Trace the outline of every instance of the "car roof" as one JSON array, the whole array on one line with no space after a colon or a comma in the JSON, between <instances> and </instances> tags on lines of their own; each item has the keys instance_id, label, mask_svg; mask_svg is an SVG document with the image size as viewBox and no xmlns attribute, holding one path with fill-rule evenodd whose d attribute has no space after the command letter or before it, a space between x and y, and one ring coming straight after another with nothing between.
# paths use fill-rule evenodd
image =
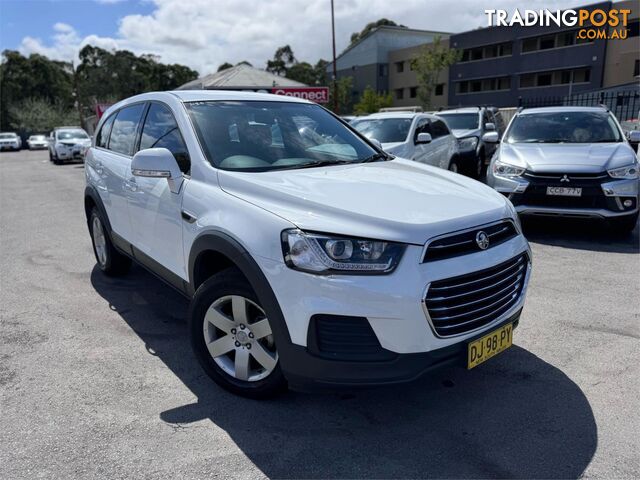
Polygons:
<instances>
[{"instance_id":1,"label":"car roof","mask_svg":"<svg viewBox=\"0 0 640 480\"><path fill-rule=\"evenodd\" d=\"M433 115L421 112L380 112L378 113L373 113L366 116L357 117L357 120L370 119L388 119L392 118L401 119L412 119L418 117L432 118L435 116Z\"/></svg>"},{"instance_id":2,"label":"car roof","mask_svg":"<svg viewBox=\"0 0 640 480\"><path fill-rule=\"evenodd\" d=\"M461 108L453 109L438 111L435 115L445 114L445 113L449 114L466 113L479 113L481 110L481 108L475 107L463 107Z\"/></svg>"},{"instance_id":3,"label":"car roof","mask_svg":"<svg viewBox=\"0 0 640 480\"><path fill-rule=\"evenodd\" d=\"M557 106L555 107L541 107L535 108L525 109L519 112L519 115L523 115L539 113L555 113L578 112L604 112L609 111L604 107L589 107L567 106Z\"/></svg>"},{"instance_id":4,"label":"car roof","mask_svg":"<svg viewBox=\"0 0 640 480\"><path fill-rule=\"evenodd\" d=\"M54 131L63 130L83 130L83 128L79 126L64 126L60 127L56 127L55 126Z\"/></svg>"},{"instance_id":5,"label":"car roof","mask_svg":"<svg viewBox=\"0 0 640 480\"><path fill-rule=\"evenodd\" d=\"M266 93L250 92L230 90L177 90L173 91L168 91L150 92L130 97L112 106L117 107L136 102L144 101L177 99L183 102L214 101L265 101L284 102L313 104L313 102L303 99L295 97Z\"/></svg>"},{"instance_id":6,"label":"car roof","mask_svg":"<svg viewBox=\"0 0 640 480\"><path fill-rule=\"evenodd\" d=\"M0 132L0 134L7 134L16 135L17 137L17 133L15 132Z\"/></svg>"}]
</instances>

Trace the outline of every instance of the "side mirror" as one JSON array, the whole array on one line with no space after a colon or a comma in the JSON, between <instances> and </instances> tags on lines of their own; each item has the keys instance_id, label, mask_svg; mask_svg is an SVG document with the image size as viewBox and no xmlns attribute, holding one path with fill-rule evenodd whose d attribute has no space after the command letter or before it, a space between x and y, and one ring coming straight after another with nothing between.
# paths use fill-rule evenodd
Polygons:
<instances>
[{"instance_id":1,"label":"side mirror","mask_svg":"<svg viewBox=\"0 0 640 480\"><path fill-rule=\"evenodd\" d=\"M489 122L485 124L485 130L490 131L495 131L496 129L496 127L494 123Z\"/></svg>"},{"instance_id":2,"label":"side mirror","mask_svg":"<svg viewBox=\"0 0 640 480\"><path fill-rule=\"evenodd\" d=\"M492 144L499 143L499 136L498 132L492 131L486 133L482 135L482 140L483 142Z\"/></svg>"},{"instance_id":3,"label":"side mirror","mask_svg":"<svg viewBox=\"0 0 640 480\"><path fill-rule=\"evenodd\" d=\"M382 150L382 145L380 141L374 138L372 138L368 140L377 147L377 148Z\"/></svg>"},{"instance_id":4,"label":"side mirror","mask_svg":"<svg viewBox=\"0 0 640 480\"><path fill-rule=\"evenodd\" d=\"M640 130L632 130L628 132L628 141L631 143L640 143Z\"/></svg>"},{"instance_id":5,"label":"side mirror","mask_svg":"<svg viewBox=\"0 0 640 480\"><path fill-rule=\"evenodd\" d=\"M172 193L178 193L182 184L183 176L173 155L167 148L152 148L139 151L134 156L131 165L132 174L135 176L151 178L166 178L169 184Z\"/></svg>"},{"instance_id":6,"label":"side mirror","mask_svg":"<svg viewBox=\"0 0 640 480\"><path fill-rule=\"evenodd\" d=\"M431 134L427 133L419 133L416 138L415 144L427 144L431 142L432 138Z\"/></svg>"}]
</instances>

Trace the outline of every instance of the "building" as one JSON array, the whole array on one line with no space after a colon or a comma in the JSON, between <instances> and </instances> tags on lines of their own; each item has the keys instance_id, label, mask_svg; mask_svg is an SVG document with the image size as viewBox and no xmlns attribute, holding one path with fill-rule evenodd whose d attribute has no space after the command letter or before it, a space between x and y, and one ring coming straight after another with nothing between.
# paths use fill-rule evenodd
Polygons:
<instances>
[{"instance_id":1,"label":"building","mask_svg":"<svg viewBox=\"0 0 640 480\"><path fill-rule=\"evenodd\" d=\"M423 48L428 48L429 44L410 47L389 52L388 56L389 74L389 91L392 95L393 103L393 107L400 107L419 106L421 102L418 97L418 82L416 74L411 67L412 60L418 55ZM434 109L448 105L448 82L449 70L445 69L439 73L438 82L431 96L430 106ZM445 47L449 46L448 38L441 41L441 45Z\"/></svg>"},{"instance_id":2,"label":"building","mask_svg":"<svg viewBox=\"0 0 640 480\"><path fill-rule=\"evenodd\" d=\"M177 88L179 90L209 89L256 90L260 89L270 91L275 87L307 87L303 83L288 79L254 67L244 64L240 64L233 67L211 74L205 76L189 82Z\"/></svg>"},{"instance_id":3,"label":"building","mask_svg":"<svg viewBox=\"0 0 640 480\"><path fill-rule=\"evenodd\" d=\"M448 38L449 34L444 32L429 31L391 26L379 26L351 45L336 58L337 79L345 77L353 77L352 102L357 102L365 88L370 87L380 93L389 93L389 52L432 42L436 36ZM333 66L330 62L326 68L330 78L333 72Z\"/></svg>"},{"instance_id":4,"label":"building","mask_svg":"<svg viewBox=\"0 0 640 480\"><path fill-rule=\"evenodd\" d=\"M524 99L545 96L563 96L600 89L603 82L607 40L581 40L577 38L578 27L565 28L554 26L515 26L508 27L489 27L452 35L450 39L450 46L464 51L462 60L449 69L449 105L468 105L491 104L501 107L517 106L520 96ZM580 7L588 10L601 9L607 12L611 6L610 1Z\"/></svg>"},{"instance_id":5,"label":"building","mask_svg":"<svg viewBox=\"0 0 640 480\"><path fill-rule=\"evenodd\" d=\"M625 40L609 40L607 43L607 49L605 59L603 83L602 88L609 88L633 83L637 84L640 77L640 37L639 39L640 14L637 0L629 0L620 2L614 4L616 9L630 9L628 28L628 38Z\"/></svg>"}]
</instances>

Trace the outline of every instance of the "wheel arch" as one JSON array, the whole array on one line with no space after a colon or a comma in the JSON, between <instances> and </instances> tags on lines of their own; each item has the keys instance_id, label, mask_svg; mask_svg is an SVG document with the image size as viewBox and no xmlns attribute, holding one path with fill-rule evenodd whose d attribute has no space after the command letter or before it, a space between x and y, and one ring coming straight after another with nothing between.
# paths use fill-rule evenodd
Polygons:
<instances>
[{"instance_id":1,"label":"wheel arch","mask_svg":"<svg viewBox=\"0 0 640 480\"><path fill-rule=\"evenodd\" d=\"M91 186L87 186L85 189L84 200L84 206L87 223L88 227L90 221L91 211L96 207L99 211L108 233L111 235L111 227L108 215L101 198L95 188Z\"/></svg>"}]
</instances>

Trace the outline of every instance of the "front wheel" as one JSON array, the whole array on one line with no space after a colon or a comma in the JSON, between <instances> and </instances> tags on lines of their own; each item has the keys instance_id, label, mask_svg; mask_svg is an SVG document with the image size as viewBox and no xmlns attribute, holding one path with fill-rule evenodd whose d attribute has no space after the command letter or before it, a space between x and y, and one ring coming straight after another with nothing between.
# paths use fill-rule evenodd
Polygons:
<instances>
[{"instance_id":1,"label":"front wheel","mask_svg":"<svg viewBox=\"0 0 640 480\"><path fill-rule=\"evenodd\" d=\"M113 245L104 225L104 223L98 210L95 207L91 212L89 224L91 234L94 253L99 267L106 275L113 276L117 276L125 274L130 269L131 263L131 259L117 251Z\"/></svg>"},{"instance_id":2,"label":"front wheel","mask_svg":"<svg viewBox=\"0 0 640 480\"><path fill-rule=\"evenodd\" d=\"M285 390L287 385L280 368L278 353L268 316L248 282L237 268L229 268L209 278L198 288L193 298L189 315L191 342L196 357L207 374L219 385L232 393L251 398L259 399L271 397Z\"/></svg>"}]
</instances>

